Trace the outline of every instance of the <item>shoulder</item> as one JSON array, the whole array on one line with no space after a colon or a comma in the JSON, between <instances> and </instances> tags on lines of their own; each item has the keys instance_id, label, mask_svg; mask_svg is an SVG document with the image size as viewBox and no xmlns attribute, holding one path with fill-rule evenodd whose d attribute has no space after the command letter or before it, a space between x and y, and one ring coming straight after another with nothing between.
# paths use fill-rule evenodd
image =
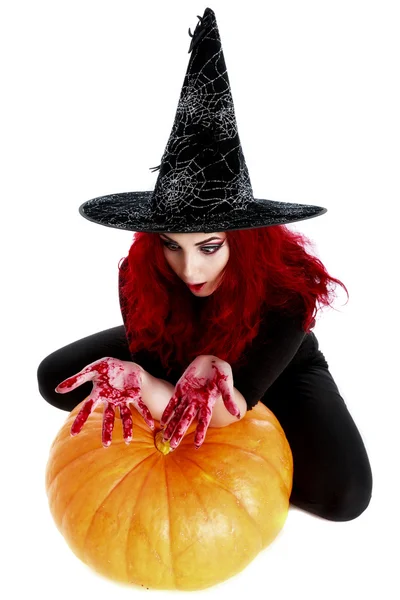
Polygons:
<instances>
[{"instance_id":1,"label":"shoulder","mask_svg":"<svg viewBox=\"0 0 400 600\"><path fill-rule=\"evenodd\" d=\"M282 308L278 308L265 308L262 313L262 320L260 327L276 330L278 329L290 327L301 328L305 317L305 314L301 311L292 311Z\"/></svg>"}]
</instances>

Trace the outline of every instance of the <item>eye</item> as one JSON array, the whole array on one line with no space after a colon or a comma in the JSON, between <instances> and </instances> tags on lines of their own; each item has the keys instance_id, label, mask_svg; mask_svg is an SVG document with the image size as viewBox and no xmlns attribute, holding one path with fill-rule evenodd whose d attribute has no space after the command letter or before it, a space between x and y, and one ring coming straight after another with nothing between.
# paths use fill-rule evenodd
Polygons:
<instances>
[{"instance_id":1,"label":"eye","mask_svg":"<svg viewBox=\"0 0 400 600\"><path fill-rule=\"evenodd\" d=\"M222 244L218 245L215 245L205 246L200 249L207 255L216 253L222 245ZM173 252L180 249L179 247L169 242L163 241L163 245Z\"/></svg>"}]
</instances>

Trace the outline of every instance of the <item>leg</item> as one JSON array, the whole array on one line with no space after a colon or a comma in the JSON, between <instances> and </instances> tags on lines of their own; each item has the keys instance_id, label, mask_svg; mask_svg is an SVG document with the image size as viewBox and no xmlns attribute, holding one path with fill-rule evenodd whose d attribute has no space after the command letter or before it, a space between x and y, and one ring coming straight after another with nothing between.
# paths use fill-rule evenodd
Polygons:
<instances>
[{"instance_id":1,"label":"leg","mask_svg":"<svg viewBox=\"0 0 400 600\"><path fill-rule=\"evenodd\" d=\"M372 489L372 473L366 450L359 432L327 367L312 361L309 365L286 370L272 385L261 400L275 415L281 424L292 450L294 465L293 487L290 500L294 505L323 518L335 521L347 521L358 517L367 507L370 501Z\"/></svg>"},{"instance_id":2,"label":"leg","mask_svg":"<svg viewBox=\"0 0 400 600\"><path fill-rule=\"evenodd\" d=\"M60 382L78 372L87 365L101 358L108 356L128 361L132 360L125 334L125 327L121 325L86 337L59 349L48 356L40 363L37 373L39 392L47 402L63 410L70 411L91 393L92 383L87 382L66 394L57 394L54 389Z\"/></svg>"}]
</instances>

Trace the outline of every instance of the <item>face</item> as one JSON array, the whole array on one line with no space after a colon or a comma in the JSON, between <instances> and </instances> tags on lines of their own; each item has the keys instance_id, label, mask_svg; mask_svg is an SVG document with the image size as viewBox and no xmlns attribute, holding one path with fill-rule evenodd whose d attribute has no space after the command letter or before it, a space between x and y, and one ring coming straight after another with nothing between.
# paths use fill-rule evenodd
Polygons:
<instances>
[{"instance_id":1,"label":"face","mask_svg":"<svg viewBox=\"0 0 400 600\"><path fill-rule=\"evenodd\" d=\"M205 283L200 289L187 287L195 296L208 296L213 293L221 281L224 269L229 259L229 249L226 233L172 233L160 234L165 257L171 268L182 280L187 285Z\"/></svg>"}]
</instances>

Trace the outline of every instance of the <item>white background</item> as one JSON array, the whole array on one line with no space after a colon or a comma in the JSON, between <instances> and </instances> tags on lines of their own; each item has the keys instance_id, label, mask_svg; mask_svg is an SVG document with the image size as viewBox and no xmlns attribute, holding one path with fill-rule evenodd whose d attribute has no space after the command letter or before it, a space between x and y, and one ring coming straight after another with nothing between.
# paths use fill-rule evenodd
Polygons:
<instances>
[{"instance_id":1,"label":"white background","mask_svg":"<svg viewBox=\"0 0 400 600\"><path fill-rule=\"evenodd\" d=\"M296 224L296 228L311 237L328 271L348 285L350 302L340 288L335 310L325 310L314 329L334 377L365 442L374 476L373 498L367 510L354 521L334 523L292 507L280 536L241 573L217 587L194 593L149 591L122 587L95 574L74 556L51 520L44 488L44 473L50 445L67 414L46 403L37 390L36 367L47 354L86 335L121 324L117 290L118 260L127 254L133 233L98 226L80 217L77 206L91 198L116 192L153 189L158 174L148 170L159 163L170 133L189 58L189 26L192 32L208 4L197 1L15 1L3 7L1 30L1 149L2 367L2 570L1 587L8 588L7 597L20 599L26 594L59 598L130 598L136 594L225 598L254 594L258 589L275 598L316 598L399 597L398 567L399 493L398 285L399 121L399 3L385 0L281 1L213 2L232 89L238 127L255 197L320 205L329 208L324 216Z\"/></svg>"}]
</instances>

